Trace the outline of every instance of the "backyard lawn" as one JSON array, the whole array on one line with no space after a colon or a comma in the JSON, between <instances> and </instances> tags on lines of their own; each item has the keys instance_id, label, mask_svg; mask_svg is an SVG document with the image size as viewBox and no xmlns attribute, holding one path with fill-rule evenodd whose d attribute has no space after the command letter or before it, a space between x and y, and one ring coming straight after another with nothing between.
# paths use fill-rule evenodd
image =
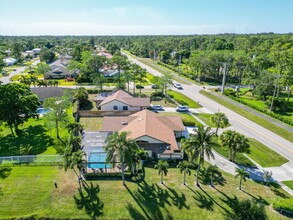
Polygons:
<instances>
[{"instance_id":1,"label":"backyard lawn","mask_svg":"<svg viewBox=\"0 0 293 220\"><path fill-rule=\"evenodd\" d=\"M191 176L187 176L187 180L188 186L182 185L183 176L177 168L169 168L168 176L164 177L165 185L159 184L159 175L152 165L145 167L145 177L136 182L126 181L127 187L123 187L120 179L114 178L101 178L100 180L83 182L80 190L74 173L70 170L65 173L62 168L54 167L33 167L27 166L2 168L0 179L1 192L0 199L0 218L16 218L34 216L34 218L38 218L42 217L60 219L93 219L97 217L105 219L194 219L196 215L196 219L222 219L230 217L233 209L233 205L244 199L255 199L260 203L264 204L269 219L279 220L286 218L271 210L269 206L274 200L283 197L287 197L287 193L276 186L271 186L267 189L261 184L251 181L244 182L244 191L238 190L239 180L228 174L223 173L223 178L221 178L221 182L217 184L215 189L209 187L203 177L199 182L205 182L200 189L194 186L195 179L193 171ZM53 180L56 180L58 188L54 188Z\"/></svg>"},{"instance_id":2,"label":"backyard lawn","mask_svg":"<svg viewBox=\"0 0 293 220\"><path fill-rule=\"evenodd\" d=\"M80 120L80 122L84 127L86 131L97 131L101 129L102 127L102 123L103 117L81 117Z\"/></svg>"}]
</instances>

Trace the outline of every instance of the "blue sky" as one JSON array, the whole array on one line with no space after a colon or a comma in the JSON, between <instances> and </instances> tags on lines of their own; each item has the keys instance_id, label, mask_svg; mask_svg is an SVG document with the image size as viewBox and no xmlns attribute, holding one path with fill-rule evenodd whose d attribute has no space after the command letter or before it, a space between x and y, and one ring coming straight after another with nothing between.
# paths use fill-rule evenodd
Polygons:
<instances>
[{"instance_id":1,"label":"blue sky","mask_svg":"<svg viewBox=\"0 0 293 220\"><path fill-rule=\"evenodd\" d=\"M180 0L93 0L0 0L0 35L126 35L179 34L206 34L229 33L254 33L267 32L284 33L293 32L293 0Z\"/></svg>"}]
</instances>

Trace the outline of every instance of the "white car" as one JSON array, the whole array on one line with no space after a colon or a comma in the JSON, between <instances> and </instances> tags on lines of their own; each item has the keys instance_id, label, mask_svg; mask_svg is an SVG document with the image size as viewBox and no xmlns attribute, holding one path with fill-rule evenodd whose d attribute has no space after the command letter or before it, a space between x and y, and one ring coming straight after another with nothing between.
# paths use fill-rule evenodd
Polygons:
<instances>
[{"instance_id":1,"label":"white car","mask_svg":"<svg viewBox=\"0 0 293 220\"><path fill-rule=\"evenodd\" d=\"M183 89L180 83L174 83L174 87L178 89Z\"/></svg>"},{"instance_id":2,"label":"white car","mask_svg":"<svg viewBox=\"0 0 293 220\"><path fill-rule=\"evenodd\" d=\"M189 112L189 108L186 106L178 106L176 109L177 112Z\"/></svg>"},{"instance_id":3,"label":"white car","mask_svg":"<svg viewBox=\"0 0 293 220\"><path fill-rule=\"evenodd\" d=\"M163 106L159 105L155 105L151 106L152 110L157 111L163 111L164 110Z\"/></svg>"}]
</instances>

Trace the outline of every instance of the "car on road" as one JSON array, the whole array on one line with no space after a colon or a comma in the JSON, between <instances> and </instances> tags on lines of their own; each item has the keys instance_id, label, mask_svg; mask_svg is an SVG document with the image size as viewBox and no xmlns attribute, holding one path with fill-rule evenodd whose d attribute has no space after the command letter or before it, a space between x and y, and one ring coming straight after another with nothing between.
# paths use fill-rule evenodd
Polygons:
<instances>
[{"instance_id":1,"label":"car on road","mask_svg":"<svg viewBox=\"0 0 293 220\"><path fill-rule=\"evenodd\" d=\"M177 107L176 110L178 112L189 112L189 110L188 106L181 106L181 105Z\"/></svg>"},{"instance_id":2,"label":"car on road","mask_svg":"<svg viewBox=\"0 0 293 220\"><path fill-rule=\"evenodd\" d=\"M151 106L151 109L155 111L163 111L164 110L163 106L159 105L155 105Z\"/></svg>"},{"instance_id":3,"label":"car on road","mask_svg":"<svg viewBox=\"0 0 293 220\"><path fill-rule=\"evenodd\" d=\"M153 89L157 89L160 88L156 85L152 85L151 88Z\"/></svg>"},{"instance_id":4,"label":"car on road","mask_svg":"<svg viewBox=\"0 0 293 220\"><path fill-rule=\"evenodd\" d=\"M138 85L136 85L136 89L144 89L144 86Z\"/></svg>"},{"instance_id":5,"label":"car on road","mask_svg":"<svg viewBox=\"0 0 293 220\"><path fill-rule=\"evenodd\" d=\"M178 89L183 89L180 83L174 83L173 86Z\"/></svg>"}]
</instances>

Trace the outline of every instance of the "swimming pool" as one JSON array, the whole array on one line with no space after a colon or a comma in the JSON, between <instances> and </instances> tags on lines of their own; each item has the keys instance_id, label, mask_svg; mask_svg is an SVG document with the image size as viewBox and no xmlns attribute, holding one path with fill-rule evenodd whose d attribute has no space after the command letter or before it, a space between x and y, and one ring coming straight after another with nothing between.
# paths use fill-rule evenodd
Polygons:
<instances>
[{"instance_id":1,"label":"swimming pool","mask_svg":"<svg viewBox=\"0 0 293 220\"><path fill-rule=\"evenodd\" d=\"M111 168L113 167L109 164L104 163L106 162L106 160L107 154L104 152L92 152L89 154L88 161L88 167L91 168L96 168L100 169L100 168L102 169L107 168Z\"/></svg>"},{"instance_id":2,"label":"swimming pool","mask_svg":"<svg viewBox=\"0 0 293 220\"><path fill-rule=\"evenodd\" d=\"M41 108L37 108L37 112L36 110L37 114L42 115L46 114L50 112L50 109Z\"/></svg>"}]
</instances>

